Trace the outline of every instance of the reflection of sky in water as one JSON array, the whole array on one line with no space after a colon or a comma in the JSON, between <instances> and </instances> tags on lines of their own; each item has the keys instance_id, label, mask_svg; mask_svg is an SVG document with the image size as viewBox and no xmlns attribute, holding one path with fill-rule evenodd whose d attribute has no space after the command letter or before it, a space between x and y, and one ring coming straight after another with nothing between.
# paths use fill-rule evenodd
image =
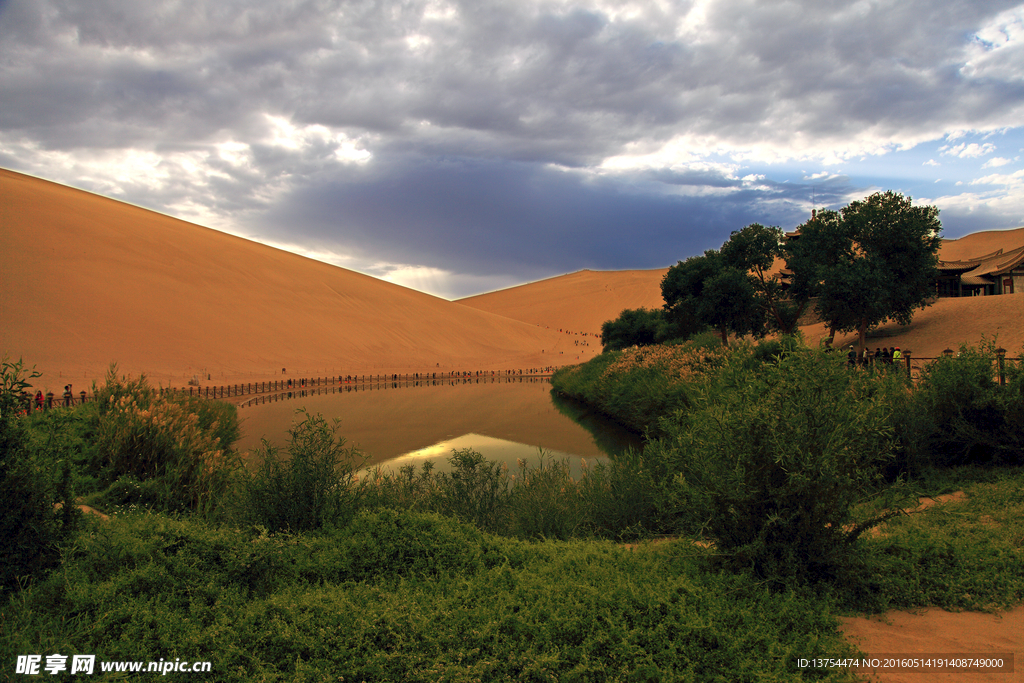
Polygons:
<instances>
[{"instance_id":1,"label":"reflection of sky in water","mask_svg":"<svg viewBox=\"0 0 1024 683\"><path fill-rule=\"evenodd\" d=\"M545 462L568 460L572 477L580 478L584 459L588 466L608 459L604 457L582 458L576 455L553 450L541 449L537 446L471 433L456 438L450 439L400 455L377 465L384 471L396 471L405 466L412 465L417 473L421 471L424 462L433 462L433 472L449 472L451 468L448 459L454 450L470 449L479 453L488 461L496 461L506 465L510 473L517 473L519 469L518 460L524 460L531 469L540 467L542 454Z\"/></svg>"},{"instance_id":2,"label":"reflection of sky in water","mask_svg":"<svg viewBox=\"0 0 1024 683\"><path fill-rule=\"evenodd\" d=\"M538 446L557 459L568 458L574 472L578 472L581 457L592 463L620 453L628 446L641 447L639 438L598 415L584 405L554 397L548 381L525 379L512 382L428 382L394 386L390 384L370 385L369 390L303 393L292 400L255 405L244 409L243 437L237 447L244 452L252 452L264 438L287 451L288 429L301 417L295 409L340 420L338 435L370 458L364 466L386 465L390 469L413 461L417 467L429 458L441 472L448 468L447 460L453 449L469 448L480 452L486 459L504 462L514 473L517 457L526 460L532 468L539 463Z\"/></svg>"}]
</instances>

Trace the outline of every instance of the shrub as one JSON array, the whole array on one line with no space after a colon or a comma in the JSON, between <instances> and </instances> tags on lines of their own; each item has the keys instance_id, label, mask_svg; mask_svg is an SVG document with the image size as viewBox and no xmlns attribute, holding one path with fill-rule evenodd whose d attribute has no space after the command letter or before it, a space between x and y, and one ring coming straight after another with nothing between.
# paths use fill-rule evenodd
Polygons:
<instances>
[{"instance_id":1,"label":"shrub","mask_svg":"<svg viewBox=\"0 0 1024 683\"><path fill-rule=\"evenodd\" d=\"M657 430L659 416L688 406L693 385L722 365L728 353L720 344L711 350L688 342L680 345L660 345L630 348L623 351L604 354L584 364L558 370L551 380L555 390L588 403L633 431L640 433L649 430Z\"/></svg>"},{"instance_id":2,"label":"shrub","mask_svg":"<svg viewBox=\"0 0 1024 683\"><path fill-rule=\"evenodd\" d=\"M907 419L918 425L916 438L924 443L915 444L930 453L930 464L941 466L965 464L1024 464L1024 377L1019 362L1005 361L1008 381L1006 386L999 386L995 378L995 340L985 340L977 347L962 345L956 357L939 358L926 366L909 410L914 412ZM923 424L913 421L916 415Z\"/></svg>"},{"instance_id":3,"label":"shrub","mask_svg":"<svg viewBox=\"0 0 1024 683\"><path fill-rule=\"evenodd\" d=\"M555 460L540 448L538 467L530 467L525 460L519 460L519 468L512 491L511 508L510 514L513 534L517 537L535 539L548 538L565 540L579 534L589 517L591 510L590 502L584 497L581 482L576 482L571 475L568 459ZM583 481L588 476L584 472Z\"/></svg>"},{"instance_id":4,"label":"shrub","mask_svg":"<svg viewBox=\"0 0 1024 683\"><path fill-rule=\"evenodd\" d=\"M20 393L30 386L27 380L39 377L39 373L31 372L26 380L23 363L11 361L5 357L0 366L0 499L3 509L0 519L0 592L6 592L24 584L25 580L38 578L54 567L59 559L59 544L72 536L76 528L77 514L71 484L70 458L56 428L51 429L42 448L33 447L26 431L20 401Z\"/></svg>"},{"instance_id":5,"label":"shrub","mask_svg":"<svg viewBox=\"0 0 1024 683\"><path fill-rule=\"evenodd\" d=\"M686 332L661 309L640 309L623 309L618 318L602 323L601 343L604 351L620 350L635 346L647 346L686 336Z\"/></svg>"},{"instance_id":6,"label":"shrub","mask_svg":"<svg viewBox=\"0 0 1024 683\"><path fill-rule=\"evenodd\" d=\"M139 483L145 486L144 502L157 509L171 512L211 510L229 489L232 473L238 466L237 458L230 448L231 442L238 434L236 409L232 406L214 408L197 404L194 400L158 396L145 379L117 378L116 368L111 367L104 387L95 388L95 458L92 465L106 488L123 478L127 480L110 491L109 503L119 503L124 491Z\"/></svg>"},{"instance_id":7,"label":"shrub","mask_svg":"<svg viewBox=\"0 0 1024 683\"><path fill-rule=\"evenodd\" d=\"M791 353L751 374L740 361L727 367L713 384L706 385L689 413L680 412L665 422L667 437L646 447L647 460L662 460L674 474L679 500L685 501L719 547L736 564L751 568L758 576L788 582L818 581L837 577L850 565L853 544L864 530L881 521L879 517L858 521L852 515L854 504L883 485L882 466L893 458L894 430L890 396L907 391L898 375L873 375L845 367L835 358L820 352Z\"/></svg>"},{"instance_id":8,"label":"shrub","mask_svg":"<svg viewBox=\"0 0 1024 683\"><path fill-rule=\"evenodd\" d=\"M235 516L248 523L262 526L271 531L303 531L345 524L355 512L360 498L360 489L355 484L355 472L362 463L360 453L337 434L338 420L331 425L320 415L310 415L300 410L303 417L289 432L288 460L281 459L277 448L264 441L256 455L263 460L254 474L243 473Z\"/></svg>"},{"instance_id":9,"label":"shrub","mask_svg":"<svg viewBox=\"0 0 1024 683\"><path fill-rule=\"evenodd\" d=\"M487 461L481 453L468 449L454 449L448 459L451 466L451 473L437 473L431 492L430 509L442 514L456 517L493 533L508 533L509 479L501 464L494 461Z\"/></svg>"},{"instance_id":10,"label":"shrub","mask_svg":"<svg viewBox=\"0 0 1024 683\"><path fill-rule=\"evenodd\" d=\"M600 462L580 480L581 497L587 502L587 530L597 536L622 540L639 538L654 533L677 533L680 529L676 522L677 512L672 496L673 492L666 489L665 484L668 478L656 467L661 463L649 461L640 451L631 448L606 463Z\"/></svg>"}]
</instances>

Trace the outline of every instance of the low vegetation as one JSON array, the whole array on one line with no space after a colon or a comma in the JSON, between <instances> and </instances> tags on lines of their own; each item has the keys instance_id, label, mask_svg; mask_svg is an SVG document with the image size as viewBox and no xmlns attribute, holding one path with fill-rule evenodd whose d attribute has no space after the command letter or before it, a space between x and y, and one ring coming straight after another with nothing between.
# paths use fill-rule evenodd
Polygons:
<instances>
[{"instance_id":1,"label":"low vegetation","mask_svg":"<svg viewBox=\"0 0 1024 683\"><path fill-rule=\"evenodd\" d=\"M451 472L364 470L362 456L320 415L303 415L286 446L264 445L262 467L245 471L232 451L238 420L231 405L163 398L144 381L109 376L100 401L70 409L19 416L18 393L32 379L19 364L4 362L0 411L0 492L25 504L3 518L0 662L28 654L96 654L99 660L210 660L217 680L714 680L747 681L842 680L839 672L796 669L796 658L854 654L838 634L836 613L929 605L955 609L999 610L1024 601L1024 472L1020 444L1024 372L1007 361L1005 387L992 380L991 344L934 363L915 387L900 373L849 368L844 359L804 348L797 339L736 345L727 352L714 337L607 354L555 376L556 387L648 431L648 446L572 477L566 464L543 455L512 472L470 450L451 453ZM904 516L917 497L963 490L967 500ZM74 497L112 514L109 522L76 513ZM643 541L661 533L678 537L668 544Z\"/></svg>"}]
</instances>

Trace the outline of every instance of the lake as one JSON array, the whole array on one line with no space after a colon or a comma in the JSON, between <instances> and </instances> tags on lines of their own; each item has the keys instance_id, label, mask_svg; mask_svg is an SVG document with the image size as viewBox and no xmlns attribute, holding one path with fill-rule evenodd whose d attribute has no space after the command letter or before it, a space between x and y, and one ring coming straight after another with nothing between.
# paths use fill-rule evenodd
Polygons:
<instances>
[{"instance_id":1,"label":"lake","mask_svg":"<svg viewBox=\"0 0 1024 683\"><path fill-rule=\"evenodd\" d=\"M491 460L504 461L512 472L517 469L517 459L525 459L532 465L539 463L539 449L557 459L568 458L575 477L580 474L583 458L590 464L621 453L629 446L642 447L640 437L573 401L553 396L547 378L487 378L348 384L332 388L329 393L293 392L297 397L238 409L243 433L237 445L241 451L253 452L264 438L284 451L289 429L301 416L296 413L301 409L339 421L338 433L367 456L366 466L380 466L388 470L412 463L417 469L423 461L434 461L436 471L448 471L447 458L453 449L472 448Z\"/></svg>"}]
</instances>

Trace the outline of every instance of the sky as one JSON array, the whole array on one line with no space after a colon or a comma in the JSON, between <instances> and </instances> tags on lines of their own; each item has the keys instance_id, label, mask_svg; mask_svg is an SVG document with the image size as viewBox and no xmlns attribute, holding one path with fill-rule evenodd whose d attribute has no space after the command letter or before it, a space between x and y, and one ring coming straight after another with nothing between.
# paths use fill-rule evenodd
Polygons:
<instances>
[{"instance_id":1,"label":"sky","mask_svg":"<svg viewBox=\"0 0 1024 683\"><path fill-rule=\"evenodd\" d=\"M794 229L816 208L839 208L876 191L893 190L940 209L944 237L1024 226L1024 4L1016 0L586 0L574 2L514 0L0 0L0 166L97 193L451 299L576 271L662 268L721 245L732 232L754 222Z\"/></svg>"}]
</instances>

